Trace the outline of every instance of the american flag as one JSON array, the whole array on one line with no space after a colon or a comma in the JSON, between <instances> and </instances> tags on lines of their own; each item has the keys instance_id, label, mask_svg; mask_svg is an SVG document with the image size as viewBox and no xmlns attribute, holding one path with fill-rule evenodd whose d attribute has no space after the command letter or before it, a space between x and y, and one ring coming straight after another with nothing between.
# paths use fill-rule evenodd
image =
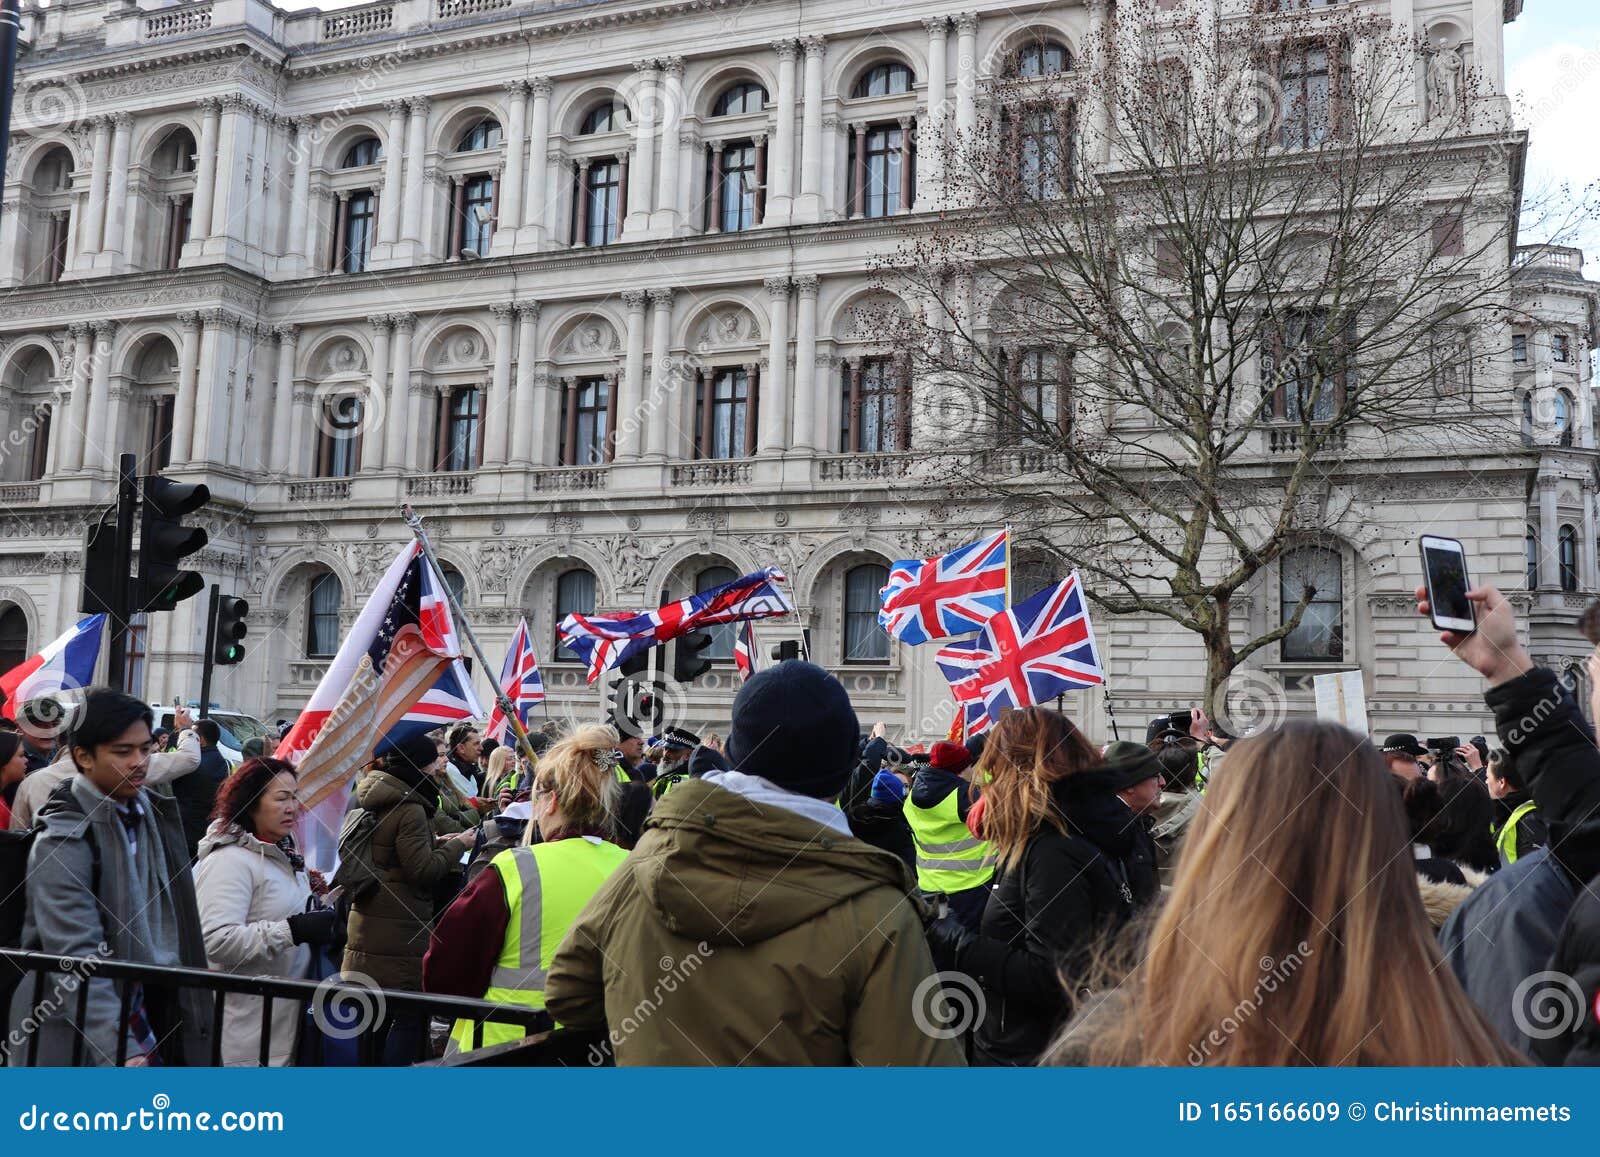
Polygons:
<instances>
[{"instance_id":1,"label":"american flag","mask_svg":"<svg viewBox=\"0 0 1600 1157\"><path fill-rule=\"evenodd\" d=\"M733 658L742 680L747 681L758 671L758 661L753 632L753 622L748 620L741 624L737 633L733 654Z\"/></svg>"},{"instance_id":2,"label":"american flag","mask_svg":"<svg viewBox=\"0 0 1600 1157\"><path fill-rule=\"evenodd\" d=\"M974 638L954 643L939 650L935 657L958 702L966 708L966 734L977 734L999 719L1004 709L1026 707L1049 701L1065 691L1104 684L1104 674L1076 570L1062 582L993 617Z\"/></svg>"},{"instance_id":3,"label":"american flag","mask_svg":"<svg viewBox=\"0 0 1600 1157\"><path fill-rule=\"evenodd\" d=\"M707 626L795 613L794 606L780 585L786 578L776 567L769 567L706 592L695 594L654 610L597 615L569 614L560 625L561 640L588 665L588 682L593 683L604 671L614 668L636 653Z\"/></svg>"},{"instance_id":4,"label":"american flag","mask_svg":"<svg viewBox=\"0 0 1600 1157\"><path fill-rule=\"evenodd\" d=\"M499 688L512 705L524 727L528 726L529 712L532 706L544 700L545 693L531 641L531 635L524 617L513 636L500 676ZM486 729L486 735L502 743L506 742L510 730L509 721L497 699Z\"/></svg>"},{"instance_id":5,"label":"american flag","mask_svg":"<svg viewBox=\"0 0 1600 1157\"><path fill-rule=\"evenodd\" d=\"M976 632L994 615L1004 609L1007 600L1008 530L1003 531L935 558L897 561L891 567L888 583L880 592L883 604L878 618L886 633L911 645Z\"/></svg>"}]
</instances>

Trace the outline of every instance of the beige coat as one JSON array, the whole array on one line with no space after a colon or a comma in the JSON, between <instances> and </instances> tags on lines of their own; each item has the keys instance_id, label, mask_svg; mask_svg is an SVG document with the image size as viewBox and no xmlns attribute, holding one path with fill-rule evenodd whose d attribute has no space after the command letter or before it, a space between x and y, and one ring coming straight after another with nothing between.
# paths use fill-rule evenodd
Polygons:
<instances>
[{"instance_id":1,"label":"beige coat","mask_svg":"<svg viewBox=\"0 0 1600 1157\"><path fill-rule=\"evenodd\" d=\"M237 826L214 821L199 845L195 887L208 962L211 969L253 976L305 978L311 959L311 947L292 943L287 917L305 911L311 892L306 873L295 871L281 848L264 843ZM261 997L229 995L225 1012L222 1056L224 1065L259 1065L262 1009ZM292 1064L302 1017L297 1001L274 1001L269 1063L275 1066Z\"/></svg>"}]
</instances>

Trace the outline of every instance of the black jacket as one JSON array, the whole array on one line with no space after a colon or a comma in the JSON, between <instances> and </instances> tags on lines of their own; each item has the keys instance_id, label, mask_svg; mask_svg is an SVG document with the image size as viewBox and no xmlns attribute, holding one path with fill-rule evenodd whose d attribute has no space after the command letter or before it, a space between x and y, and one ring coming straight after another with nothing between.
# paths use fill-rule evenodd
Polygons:
<instances>
[{"instance_id":1,"label":"black jacket","mask_svg":"<svg viewBox=\"0 0 1600 1157\"><path fill-rule=\"evenodd\" d=\"M218 789L230 773L227 762L218 747L201 745L199 766L195 770L172 781L171 788L173 798L177 801L184 835L191 860L195 857L199 840L204 836Z\"/></svg>"},{"instance_id":2,"label":"black jacket","mask_svg":"<svg viewBox=\"0 0 1600 1157\"><path fill-rule=\"evenodd\" d=\"M914 869L915 851L910 827L901 808L888 807L874 802L870 792L878 769L864 761L853 769L839 800L853 835L864 842L896 856Z\"/></svg>"},{"instance_id":3,"label":"black jacket","mask_svg":"<svg viewBox=\"0 0 1600 1157\"><path fill-rule=\"evenodd\" d=\"M1521 816L1517 824L1516 847L1519 858L1548 843L1548 829L1538 808ZM1527 792L1514 792L1501 799L1494 801L1495 815L1495 833L1497 838L1503 826L1518 807L1530 801L1531 797Z\"/></svg>"},{"instance_id":4,"label":"black jacket","mask_svg":"<svg viewBox=\"0 0 1600 1157\"><path fill-rule=\"evenodd\" d=\"M1582 1009L1567 1032L1536 1043L1537 1056L1547 1064L1600 1064L1600 1016L1595 1012L1600 993L1600 903L1594 892L1596 875L1600 872L1600 750L1596 749L1593 733L1569 694L1550 669L1537 668L1486 692L1486 702L1495 713L1498 733L1523 776L1548 828L1550 854L1580 890L1560 935L1550 968L1576 979L1583 992Z\"/></svg>"},{"instance_id":5,"label":"black jacket","mask_svg":"<svg viewBox=\"0 0 1600 1157\"><path fill-rule=\"evenodd\" d=\"M1144 833L1139 820L1116 795L1112 780L1093 770L1071 776L1055 784L1054 802L1070 828L1065 835L1051 824L1041 824L1030 840L1017 867L998 874L977 935L934 941L936 964L971 975L984 988L987 1013L973 1034L974 1063L1032 1065L1071 1012L1075 1000L1062 978L1081 977L1100 938L1124 925L1154 894L1154 878L1131 868Z\"/></svg>"}]
</instances>

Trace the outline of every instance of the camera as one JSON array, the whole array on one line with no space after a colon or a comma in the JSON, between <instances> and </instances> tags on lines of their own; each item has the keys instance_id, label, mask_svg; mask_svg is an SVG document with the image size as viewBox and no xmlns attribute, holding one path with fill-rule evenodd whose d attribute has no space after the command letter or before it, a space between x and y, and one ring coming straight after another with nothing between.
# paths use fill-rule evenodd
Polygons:
<instances>
[{"instance_id":1,"label":"camera","mask_svg":"<svg viewBox=\"0 0 1600 1157\"><path fill-rule=\"evenodd\" d=\"M1447 758L1452 755L1462 745L1459 736L1449 736L1447 737L1435 737L1424 740L1423 745L1431 752Z\"/></svg>"}]
</instances>

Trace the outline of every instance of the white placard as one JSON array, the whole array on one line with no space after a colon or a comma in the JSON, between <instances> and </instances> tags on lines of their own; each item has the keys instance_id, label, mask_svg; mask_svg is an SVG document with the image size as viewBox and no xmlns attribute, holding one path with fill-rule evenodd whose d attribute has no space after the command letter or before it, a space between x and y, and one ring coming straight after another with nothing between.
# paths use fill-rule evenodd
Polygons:
<instances>
[{"instance_id":1,"label":"white placard","mask_svg":"<svg viewBox=\"0 0 1600 1157\"><path fill-rule=\"evenodd\" d=\"M1315 675L1313 680L1316 708L1319 719L1338 723L1360 734L1366 735L1369 731L1362 672L1358 670L1346 671Z\"/></svg>"}]
</instances>

